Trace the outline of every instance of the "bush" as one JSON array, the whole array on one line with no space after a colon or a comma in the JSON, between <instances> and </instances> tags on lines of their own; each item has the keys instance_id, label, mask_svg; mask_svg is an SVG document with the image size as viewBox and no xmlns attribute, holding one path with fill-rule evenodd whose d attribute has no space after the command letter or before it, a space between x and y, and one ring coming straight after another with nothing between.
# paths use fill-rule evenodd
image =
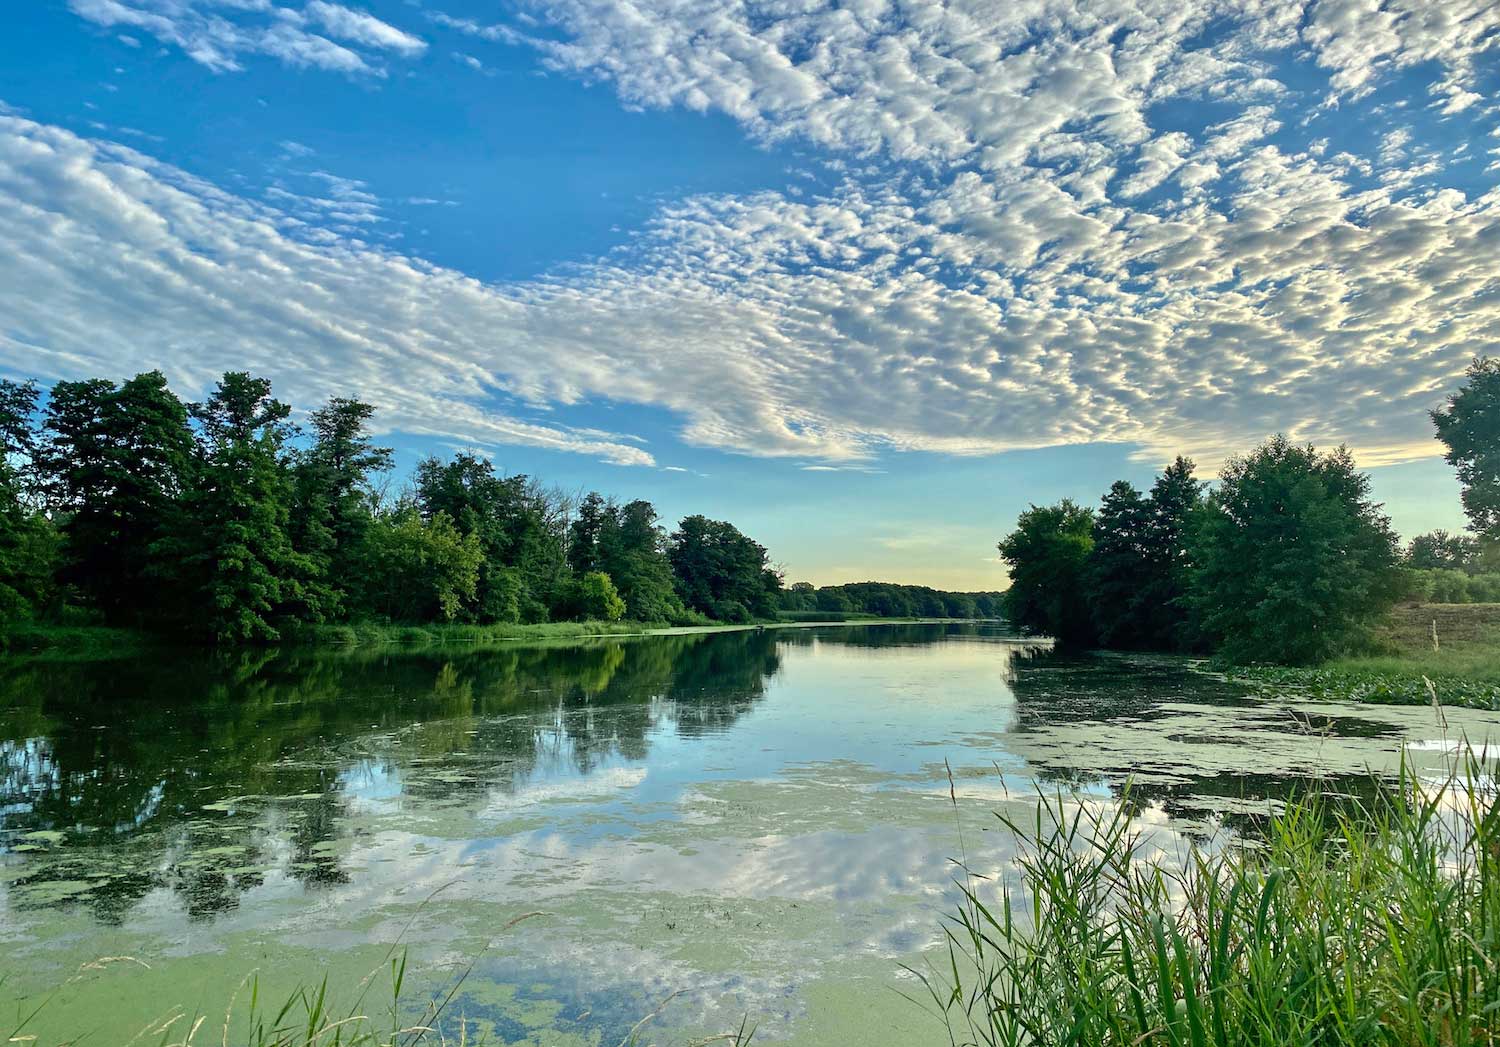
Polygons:
<instances>
[{"instance_id":1,"label":"bush","mask_svg":"<svg viewBox=\"0 0 1500 1047\"><path fill-rule=\"evenodd\" d=\"M624 617L625 605L608 574L592 570L569 582L564 588L558 609L563 617L581 620L616 621Z\"/></svg>"},{"instance_id":2,"label":"bush","mask_svg":"<svg viewBox=\"0 0 1500 1047\"><path fill-rule=\"evenodd\" d=\"M1469 577L1461 571L1453 569L1437 569L1425 572L1427 579L1428 601L1438 603L1466 603L1471 601Z\"/></svg>"},{"instance_id":3,"label":"bush","mask_svg":"<svg viewBox=\"0 0 1500 1047\"><path fill-rule=\"evenodd\" d=\"M1500 573L1486 573L1473 576L1468 579L1468 588L1471 601L1477 603L1500 603Z\"/></svg>"}]
</instances>

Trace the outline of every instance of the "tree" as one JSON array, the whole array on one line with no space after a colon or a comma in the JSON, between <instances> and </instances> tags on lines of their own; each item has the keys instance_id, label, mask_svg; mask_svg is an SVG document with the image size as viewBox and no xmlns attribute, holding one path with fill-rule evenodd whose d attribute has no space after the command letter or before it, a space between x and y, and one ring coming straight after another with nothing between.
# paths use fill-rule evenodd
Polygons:
<instances>
[{"instance_id":1,"label":"tree","mask_svg":"<svg viewBox=\"0 0 1500 1047\"><path fill-rule=\"evenodd\" d=\"M1466 371L1467 385L1447 398L1446 406L1431 412L1438 439L1448 448L1444 459L1455 468L1463 488L1462 500L1472 530L1487 542L1500 542L1500 358L1481 357L1474 360Z\"/></svg>"},{"instance_id":2,"label":"tree","mask_svg":"<svg viewBox=\"0 0 1500 1047\"><path fill-rule=\"evenodd\" d=\"M504 477L496 475L491 462L476 455L463 452L446 462L430 457L419 464L416 477L416 504L425 519L431 520L439 513L447 514L462 533L477 535L485 558L471 612L480 621L514 621L514 614L527 621L544 621L556 597L564 562L563 537L546 505L545 494L523 475Z\"/></svg>"},{"instance_id":3,"label":"tree","mask_svg":"<svg viewBox=\"0 0 1500 1047\"><path fill-rule=\"evenodd\" d=\"M1150 602L1156 584L1155 567L1149 551L1154 519L1152 506L1129 481L1116 481L1102 500L1093 522L1092 545L1087 564L1088 595L1095 635L1103 646L1135 648L1150 645L1155 633L1154 607Z\"/></svg>"},{"instance_id":4,"label":"tree","mask_svg":"<svg viewBox=\"0 0 1500 1047\"><path fill-rule=\"evenodd\" d=\"M794 582L782 592L779 604L781 610L788 612L808 612L816 609L816 588L811 582Z\"/></svg>"},{"instance_id":5,"label":"tree","mask_svg":"<svg viewBox=\"0 0 1500 1047\"><path fill-rule=\"evenodd\" d=\"M588 571L574 579L568 585L563 605L568 616L582 620L615 621L621 619L626 613L626 601L622 599L609 575L601 571Z\"/></svg>"},{"instance_id":6,"label":"tree","mask_svg":"<svg viewBox=\"0 0 1500 1047\"><path fill-rule=\"evenodd\" d=\"M629 616L642 622L668 622L681 620L685 609L675 590L671 565L667 557L665 532L658 524L654 505L641 499L620 506L592 492L583 502L570 529L568 559L576 578L596 570L611 577L626 605Z\"/></svg>"},{"instance_id":7,"label":"tree","mask_svg":"<svg viewBox=\"0 0 1500 1047\"><path fill-rule=\"evenodd\" d=\"M780 577L769 565L765 548L744 535L730 523L693 515L683 519L669 541L669 557L678 593L688 608L724 621L747 621L754 617L773 617L781 584Z\"/></svg>"},{"instance_id":8,"label":"tree","mask_svg":"<svg viewBox=\"0 0 1500 1047\"><path fill-rule=\"evenodd\" d=\"M1146 643L1155 648L1179 649L1192 646L1195 641L1188 602L1193 536L1202 506L1204 484L1196 479L1192 460L1180 456L1154 481L1149 499L1150 521L1145 540L1144 552L1149 568L1139 604L1147 620Z\"/></svg>"},{"instance_id":9,"label":"tree","mask_svg":"<svg viewBox=\"0 0 1500 1047\"><path fill-rule=\"evenodd\" d=\"M373 520L366 529L361 548L362 567L356 572L362 603L378 615L393 621L408 622L454 619L475 599L484 558L481 537L473 532L463 533L445 512L439 511L427 520L413 507L408 505Z\"/></svg>"},{"instance_id":10,"label":"tree","mask_svg":"<svg viewBox=\"0 0 1500 1047\"><path fill-rule=\"evenodd\" d=\"M59 580L76 586L110 621L139 621L157 612L161 602L160 580L151 573L154 546L175 526L181 498L193 482L194 444L186 407L168 388L160 371L137 375L120 386L104 379L56 383L49 396L43 438L35 449L42 494L58 519L65 544L65 562Z\"/></svg>"},{"instance_id":11,"label":"tree","mask_svg":"<svg viewBox=\"0 0 1500 1047\"><path fill-rule=\"evenodd\" d=\"M0 625L31 618L52 600L53 579L60 542L50 522L36 509L32 501L34 482L31 474L36 444L34 422L38 392L35 382L19 383L0 379Z\"/></svg>"},{"instance_id":12,"label":"tree","mask_svg":"<svg viewBox=\"0 0 1500 1047\"><path fill-rule=\"evenodd\" d=\"M1220 651L1232 660L1312 663L1341 651L1373 620L1389 609L1399 593L1395 536L1379 506L1369 500L1369 476L1359 472L1345 447L1323 456L1310 446L1295 446L1280 435L1243 458L1231 459L1222 472L1220 486L1208 503L1195 554L1192 599L1207 635L1218 642Z\"/></svg>"},{"instance_id":13,"label":"tree","mask_svg":"<svg viewBox=\"0 0 1500 1047\"><path fill-rule=\"evenodd\" d=\"M1088 559L1093 547L1094 512L1067 499L1054 506L1032 506L1019 516L1016 529L997 545L1010 570L1011 584L1004 597L1007 616L1013 623L1071 643L1089 643L1095 638L1087 597Z\"/></svg>"},{"instance_id":14,"label":"tree","mask_svg":"<svg viewBox=\"0 0 1500 1047\"><path fill-rule=\"evenodd\" d=\"M278 619L321 619L324 609L315 603L316 591L308 584L316 569L310 560L294 551L289 533L292 487L283 448L289 434L287 405L271 397L271 382L244 372L226 372L207 401L190 408L200 428L201 479L190 495L185 529L159 550L167 557L180 557L182 582L186 597L182 610L191 626L219 642L264 642L279 639Z\"/></svg>"},{"instance_id":15,"label":"tree","mask_svg":"<svg viewBox=\"0 0 1500 1047\"><path fill-rule=\"evenodd\" d=\"M366 426L375 408L354 399L334 398L310 415L313 443L295 457L293 486L292 539L297 550L311 559L330 610L342 607L364 536L371 520L373 493L371 474L391 468L391 448L374 446Z\"/></svg>"},{"instance_id":16,"label":"tree","mask_svg":"<svg viewBox=\"0 0 1500 1047\"><path fill-rule=\"evenodd\" d=\"M1480 543L1471 536L1459 534L1455 535L1443 530L1436 530L1412 539L1405 553L1404 562L1407 567L1417 570L1456 570L1472 573L1479 569L1481 552Z\"/></svg>"}]
</instances>

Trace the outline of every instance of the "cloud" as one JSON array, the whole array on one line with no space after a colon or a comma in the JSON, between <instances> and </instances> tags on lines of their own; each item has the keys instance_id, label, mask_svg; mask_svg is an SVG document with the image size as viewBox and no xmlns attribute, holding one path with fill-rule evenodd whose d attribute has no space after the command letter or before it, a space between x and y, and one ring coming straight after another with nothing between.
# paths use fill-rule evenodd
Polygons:
<instances>
[{"instance_id":1,"label":"cloud","mask_svg":"<svg viewBox=\"0 0 1500 1047\"><path fill-rule=\"evenodd\" d=\"M4 115L0 120L0 246L25 261L0 287L0 360L8 371L52 378L84 374L120 375L160 366L186 394L202 392L223 369L246 367L274 378L282 395L304 407L335 393L359 396L381 407L381 421L391 429L470 445L517 444L585 454L624 464L651 464L654 458L630 439L535 422L495 407L511 379L480 362L499 347L490 332L512 328L525 303L495 293L467 277L339 237L299 239L302 223L279 211L229 194L122 146L85 140L60 129ZM533 353L528 368L545 366Z\"/></svg>"},{"instance_id":2,"label":"cloud","mask_svg":"<svg viewBox=\"0 0 1500 1047\"><path fill-rule=\"evenodd\" d=\"M125 149L20 120L7 121L0 184L4 247L20 272L1 293L7 356L36 360L56 374L170 362L200 385L229 359L250 361L310 397L339 375L387 408L392 425L453 439L566 447L628 463L651 459L626 437L529 422L517 415L606 398L674 411L690 444L799 460L817 470L860 464L890 449L970 454L1100 440L1137 445L1154 458L1185 451L1211 464L1276 430L1321 443L1348 441L1369 465L1433 453L1426 415L1473 355L1500 345L1500 189L1448 178L1430 122L1454 119L1471 135L1494 111L1373 105L1383 91L1414 90L1440 102L1482 85L1479 57L1495 48L1494 10L1475 3L1460 24L1414 6L1321 0L1304 19L1299 4L1045 1L1024 5L914 0L899 12L880 3L702 5L673 0L556 0L517 30L431 14L433 22L477 37L525 42L554 71L612 85L624 104L724 111L764 143L798 142L841 179L823 192L697 196L666 203L624 249L551 276L497 286L371 245L382 216L375 189L345 179L319 192L288 186L256 205ZM1318 103L1362 100L1353 155L1347 130ZM1325 82L1294 90L1281 81L1291 66ZM1392 86L1395 70L1427 80Z\"/></svg>"},{"instance_id":3,"label":"cloud","mask_svg":"<svg viewBox=\"0 0 1500 1047\"><path fill-rule=\"evenodd\" d=\"M68 0L68 7L78 16L103 27L138 30L179 49L194 61L220 74L242 70L241 55L265 55L291 66L352 74L384 76L384 70L373 55L354 48L361 47L413 58L427 48L424 41L366 13L322 0L313 0L302 11L275 6L267 0ZM328 36L313 31L308 26L320 27ZM337 43L330 36L354 46Z\"/></svg>"},{"instance_id":4,"label":"cloud","mask_svg":"<svg viewBox=\"0 0 1500 1047\"><path fill-rule=\"evenodd\" d=\"M368 14L322 0L312 0L304 10L304 14L334 36L351 42L410 55L420 54L428 47L423 40L396 28Z\"/></svg>"}]
</instances>

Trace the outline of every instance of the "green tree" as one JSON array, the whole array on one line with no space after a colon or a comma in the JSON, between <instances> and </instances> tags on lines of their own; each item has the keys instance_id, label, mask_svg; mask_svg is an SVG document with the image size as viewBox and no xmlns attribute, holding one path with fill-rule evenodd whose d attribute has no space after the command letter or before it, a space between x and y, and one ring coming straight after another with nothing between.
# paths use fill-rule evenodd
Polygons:
<instances>
[{"instance_id":1,"label":"green tree","mask_svg":"<svg viewBox=\"0 0 1500 1047\"><path fill-rule=\"evenodd\" d=\"M0 380L0 626L35 616L53 602L53 578L61 543L51 524L33 505L34 481L32 470L36 446L34 417L39 393L35 383Z\"/></svg>"},{"instance_id":2,"label":"green tree","mask_svg":"<svg viewBox=\"0 0 1500 1047\"><path fill-rule=\"evenodd\" d=\"M1474 360L1466 372L1467 384L1448 398L1445 406L1430 413L1438 438L1447 448L1445 460L1455 467L1463 488L1462 500L1472 530L1487 542L1500 543L1500 358L1481 357Z\"/></svg>"},{"instance_id":3,"label":"green tree","mask_svg":"<svg viewBox=\"0 0 1500 1047\"><path fill-rule=\"evenodd\" d=\"M375 408L352 398L334 398L309 416L313 439L311 445L294 456L291 531L294 547L313 562L315 574L324 590L323 600L331 614L344 606L366 530L371 522L374 496L372 474L391 468L391 448L375 446L366 429Z\"/></svg>"},{"instance_id":4,"label":"green tree","mask_svg":"<svg viewBox=\"0 0 1500 1047\"><path fill-rule=\"evenodd\" d=\"M478 535L483 553L483 566L469 615L481 621L508 621L507 614L517 614L524 621L544 621L554 600L564 571L563 534L546 504L545 497L524 475L498 477L489 461L475 455L463 452L446 462L430 457L419 464L416 477L416 503L424 518L430 520L440 513L447 514L462 533Z\"/></svg>"},{"instance_id":5,"label":"green tree","mask_svg":"<svg viewBox=\"0 0 1500 1047\"><path fill-rule=\"evenodd\" d=\"M601 571L589 571L576 578L569 584L564 603L568 616L584 620L615 621L624 617L627 606L608 574Z\"/></svg>"},{"instance_id":6,"label":"green tree","mask_svg":"<svg viewBox=\"0 0 1500 1047\"><path fill-rule=\"evenodd\" d=\"M1452 534L1444 530L1436 530L1411 539L1404 556L1404 562L1407 567L1417 570L1458 570L1472 573L1478 569L1480 561L1480 543L1470 535Z\"/></svg>"},{"instance_id":7,"label":"green tree","mask_svg":"<svg viewBox=\"0 0 1500 1047\"><path fill-rule=\"evenodd\" d=\"M445 512L439 511L426 519L412 506L399 507L395 512L375 518L366 529L361 548L362 567L357 572L362 603L376 614L393 621L412 622L455 619L476 597L484 558L482 540L476 532L463 533ZM514 603L514 590L509 598Z\"/></svg>"},{"instance_id":8,"label":"green tree","mask_svg":"<svg viewBox=\"0 0 1500 1047\"><path fill-rule=\"evenodd\" d=\"M1095 638L1087 596L1088 562L1093 546L1094 512L1067 499L1056 505L1041 507L1033 505L1019 516L1016 529L998 544L1001 556L1010 569L1011 584L1005 595L1005 612L1011 622L1070 643L1089 643Z\"/></svg>"},{"instance_id":9,"label":"green tree","mask_svg":"<svg viewBox=\"0 0 1500 1047\"><path fill-rule=\"evenodd\" d=\"M1103 646L1133 648L1150 646L1155 637L1152 591L1156 586L1156 565L1148 554L1154 520L1152 506L1129 481L1116 481L1101 501L1093 522L1092 545L1087 564L1088 595L1095 635Z\"/></svg>"},{"instance_id":10,"label":"green tree","mask_svg":"<svg viewBox=\"0 0 1500 1047\"><path fill-rule=\"evenodd\" d=\"M1195 464L1189 459L1180 456L1154 481L1149 497L1150 521L1144 544L1144 554L1150 568L1142 593L1140 606L1147 622L1146 645L1160 649L1179 649L1193 646L1196 641L1188 599L1193 538L1203 503L1204 484L1195 478Z\"/></svg>"},{"instance_id":11,"label":"green tree","mask_svg":"<svg viewBox=\"0 0 1500 1047\"><path fill-rule=\"evenodd\" d=\"M791 612L804 612L816 610L816 588L811 582L794 582L781 593L780 606L781 610Z\"/></svg>"},{"instance_id":12,"label":"green tree","mask_svg":"<svg viewBox=\"0 0 1500 1047\"><path fill-rule=\"evenodd\" d=\"M780 576L770 567L765 549L727 522L710 520L700 514L683 518L669 542L668 555L679 596L688 608L724 621L747 621L754 617L773 617L781 584Z\"/></svg>"},{"instance_id":13,"label":"green tree","mask_svg":"<svg viewBox=\"0 0 1500 1047\"><path fill-rule=\"evenodd\" d=\"M323 612L309 583L316 570L310 560L294 551L289 532L292 495L290 470L282 452L289 433L289 406L271 397L271 382L242 372L226 372L207 401L190 408L199 425L201 449L200 481L190 495L185 529L159 550L166 556L180 556L185 614L190 627L204 632L218 642L264 642L278 640L280 619L321 619Z\"/></svg>"},{"instance_id":14,"label":"green tree","mask_svg":"<svg viewBox=\"0 0 1500 1047\"><path fill-rule=\"evenodd\" d=\"M1395 537L1386 518L1369 498L1369 477L1359 472L1345 447L1321 456L1310 446L1296 446L1279 436L1242 458L1232 459L1222 472L1220 486L1208 503L1194 556L1193 601L1206 633L1226 656L1237 661L1268 661L1298 664L1318 661L1345 649L1370 623L1388 610L1400 591Z\"/></svg>"},{"instance_id":15,"label":"green tree","mask_svg":"<svg viewBox=\"0 0 1500 1047\"><path fill-rule=\"evenodd\" d=\"M683 619L684 607L676 592L663 529L658 525L656 511L650 501L638 500L619 506L591 493L584 501L571 529L568 558L576 577L597 570L609 575L625 602L629 616L642 622L669 622Z\"/></svg>"},{"instance_id":16,"label":"green tree","mask_svg":"<svg viewBox=\"0 0 1500 1047\"><path fill-rule=\"evenodd\" d=\"M75 586L112 622L139 621L154 614L161 604L159 582L153 571L153 547L176 525L182 495L194 483L194 443L186 407L168 388L160 371L135 376L120 386L103 379L56 383L48 398L43 439L35 447L42 494L58 520L65 543L65 561L59 580Z\"/></svg>"}]
</instances>

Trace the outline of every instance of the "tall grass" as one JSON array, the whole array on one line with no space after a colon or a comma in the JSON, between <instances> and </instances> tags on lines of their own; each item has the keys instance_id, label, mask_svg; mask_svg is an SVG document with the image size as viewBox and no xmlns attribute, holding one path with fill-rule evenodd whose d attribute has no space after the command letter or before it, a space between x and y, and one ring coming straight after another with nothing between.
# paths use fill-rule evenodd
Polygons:
<instances>
[{"instance_id":1,"label":"tall grass","mask_svg":"<svg viewBox=\"0 0 1500 1047\"><path fill-rule=\"evenodd\" d=\"M1439 784L1422 780L1403 762L1399 779L1371 805L1334 807L1314 796L1292 801L1270 820L1264 840L1221 849L1191 844L1184 856L1161 855L1133 828L1126 803L1102 808L1044 796L1026 824L998 816L1021 843L1020 870L1025 903L986 902L984 884L967 871L960 880L964 900L947 926L946 968L919 972L954 1044L1203 1047L1394 1045L1461 1047L1500 1044L1500 810L1484 758L1467 751L1456 774Z\"/></svg>"}]
</instances>

